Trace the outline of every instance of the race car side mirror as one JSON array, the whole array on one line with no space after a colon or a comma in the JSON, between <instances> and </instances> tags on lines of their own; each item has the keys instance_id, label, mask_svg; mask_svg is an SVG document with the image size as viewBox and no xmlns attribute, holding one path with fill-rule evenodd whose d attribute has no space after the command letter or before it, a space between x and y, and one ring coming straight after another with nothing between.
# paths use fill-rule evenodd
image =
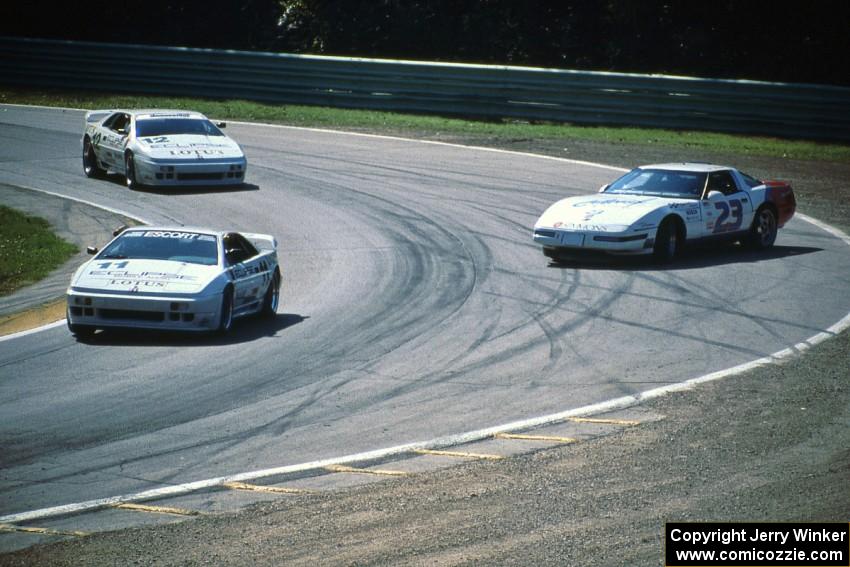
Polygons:
<instances>
[{"instance_id":1,"label":"race car side mirror","mask_svg":"<svg viewBox=\"0 0 850 567\"><path fill-rule=\"evenodd\" d=\"M609 184L605 184L597 191L600 193L605 192L606 190L609 186Z\"/></svg>"},{"instance_id":2,"label":"race car side mirror","mask_svg":"<svg viewBox=\"0 0 850 567\"><path fill-rule=\"evenodd\" d=\"M115 237L122 233L122 232L128 228L125 224L113 230L112 234L114 238Z\"/></svg>"},{"instance_id":3,"label":"race car side mirror","mask_svg":"<svg viewBox=\"0 0 850 567\"><path fill-rule=\"evenodd\" d=\"M715 201L722 200L724 196L722 192L716 190L712 190L708 193L707 197L709 201Z\"/></svg>"},{"instance_id":4,"label":"race car side mirror","mask_svg":"<svg viewBox=\"0 0 850 567\"><path fill-rule=\"evenodd\" d=\"M94 255L98 253L98 248L94 246L88 246L86 249L87 254L92 255Z\"/></svg>"},{"instance_id":5,"label":"race car side mirror","mask_svg":"<svg viewBox=\"0 0 850 567\"><path fill-rule=\"evenodd\" d=\"M227 124L228 123L221 121L223 122L217 122L216 125L219 128L226 128Z\"/></svg>"}]
</instances>

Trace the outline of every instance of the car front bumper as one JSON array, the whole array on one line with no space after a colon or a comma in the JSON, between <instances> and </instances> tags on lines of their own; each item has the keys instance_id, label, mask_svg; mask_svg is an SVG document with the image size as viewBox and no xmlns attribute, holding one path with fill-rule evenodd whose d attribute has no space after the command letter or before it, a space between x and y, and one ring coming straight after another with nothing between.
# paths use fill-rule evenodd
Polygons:
<instances>
[{"instance_id":1,"label":"car front bumper","mask_svg":"<svg viewBox=\"0 0 850 567\"><path fill-rule=\"evenodd\" d=\"M111 327L153 329L181 331L208 331L218 328L222 298L221 294L198 297L173 297L127 294L109 294L70 289L67 293L67 316L69 325L82 325L97 328Z\"/></svg>"},{"instance_id":2,"label":"car front bumper","mask_svg":"<svg viewBox=\"0 0 850 567\"><path fill-rule=\"evenodd\" d=\"M566 230L555 228L535 228L533 236L534 242L543 246L544 252L549 257L558 254L564 254L604 253L616 255L639 255L652 253L656 235L657 228L623 232L595 232Z\"/></svg>"},{"instance_id":3,"label":"car front bumper","mask_svg":"<svg viewBox=\"0 0 850 567\"><path fill-rule=\"evenodd\" d=\"M138 183L148 186L199 186L238 185L244 182L247 169L247 159L241 158L206 160L159 160L137 155L134 161Z\"/></svg>"}]
</instances>

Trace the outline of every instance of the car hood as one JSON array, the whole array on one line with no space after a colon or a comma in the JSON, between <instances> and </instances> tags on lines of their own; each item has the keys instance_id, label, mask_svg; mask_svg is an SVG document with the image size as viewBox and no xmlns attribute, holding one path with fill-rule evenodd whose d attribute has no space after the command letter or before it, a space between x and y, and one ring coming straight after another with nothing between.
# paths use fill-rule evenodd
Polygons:
<instances>
[{"instance_id":1,"label":"car hood","mask_svg":"<svg viewBox=\"0 0 850 567\"><path fill-rule=\"evenodd\" d=\"M154 136L135 139L139 150L148 156L157 159L184 159L188 160L209 159L226 159L243 157L243 152L236 142L225 136L190 135L184 134L182 135Z\"/></svg>"},{"instance_id":2,"label":"car hood","mask_svg":"<svg viewBox=\"0 0 850 567\"><path fill-rule=\"evenodd\" d=\"M686 200L662 197L600 193L592 195L566 198L551 205L537 221L534 228L560 228L570 230L609 231L623 231L649 214L674 202L690 202Z\"/></svg>"},{"instance_id":3,"label":"car hood","mask_svg":"<svg viewBox=\"0 0 850 567\"><path fill-rule=\"evenodd\" d=\"M141 295L158 295L191 294L199 293L212 282L221 271L221 267L162 260L103 260L95 259L82 266L73 277L71 287L78 291L86 291L98 293L137 293Z\"/></svg>"}]
</instances>

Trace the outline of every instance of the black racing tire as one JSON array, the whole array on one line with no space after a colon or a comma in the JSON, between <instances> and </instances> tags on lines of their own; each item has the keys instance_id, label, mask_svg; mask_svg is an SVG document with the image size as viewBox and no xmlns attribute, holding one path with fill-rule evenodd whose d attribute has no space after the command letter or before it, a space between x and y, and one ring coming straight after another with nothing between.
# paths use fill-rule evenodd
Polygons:
<instances>
[{"instance_id":1,"label":"black racing tire","mask_svg":"<svg viewBox=\"0 0 850 567\"><path fill-rule=\"evenodd\" d=\"M265 293L261 310L260 315L265 318L272 319L277 315L277 310L280 299L280 273L276 268L274 274Z\"/></svg>"},{"instance_id":2,"label":"black racing tire","mask_svg":"<svg viewBox=\"0 0 850 567\"><path fill-rule=\"evenodd\" d=\"M770 248L774 243L776 239L778 230L778 225L775 212L770 206L763 206L757 210L755 215L748 235L744 243L748 248L755 250L764 250Z\"/></svg>"},{"instance_id":3,"label":"black racing tire","mask_svg":"<svg viewBox=\"0 0 850 567\"><path fill-rule=\"evenodd\" d=\"M95 151L90 139L86 137L83 143L83 152L82 157L84 174L89 178L103 178L107 172L99 165Z\"/></svg>"},{"instance_id":4,"label":"black racing tire","mask_svg":"<svg viewBox=\"0 0 850 567\"><path fill-rule=\"evenodd\" d=\"M653 256L656 262L663 264L671 263L678 256L681 246L681 242L682 236L675 222L671 217L663 220L657 231L653 251Z\"/></svg>"},{"instance_id":5,"label":"black racing tire","mask_svg":"<svg viewBox=\"0 0 850 567\"><path fill-rule=\"evenodd\" d=\"M221 335L227 334L232 329L234 317L233 315L234 307L234 293L232 287L228 286L224 291L222 295L222 302L219 323L216 332Z\"/></svg>"},{"instance_id":6,"label":"black racing tire","mask_svg":"<svg viewBox=\"0 0 850 567\"><path fill-rule=\"evenodd\" d=\"M72 324L66 310L66 323L69 330L75 337L83 339L90 337L95 333L96 327L90 325Z\"/></svg>"},{"instance_id":7,"label":"black racing tire","mask_svg":"<svg viewBox=\"0 0 850 567\"><path fill-rule=\"evenodd\" d=\"M125 154L124 160L125 164L125 178L127 187L131 190L138 190L144 187L138 181L136 175L135 162L133 153L128 151Z\"/></svg>"}]
</instances>

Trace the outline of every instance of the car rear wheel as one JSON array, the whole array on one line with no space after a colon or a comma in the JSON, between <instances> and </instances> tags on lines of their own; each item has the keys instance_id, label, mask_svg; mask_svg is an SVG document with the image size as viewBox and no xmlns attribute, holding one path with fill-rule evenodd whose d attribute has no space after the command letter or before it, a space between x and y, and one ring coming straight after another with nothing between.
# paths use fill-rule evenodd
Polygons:
<instances>
[{"instance_id":1,"label":"car rear wheel","mask_svg":"<svg viewBox=\"0 0 850 567\"><path fill-rule=\"evenodd\" d=\"M777 223L776 216L772 208L765 206L758 210L756 214L748 236L745 243L749 247L756 250L763 250L771 247L774 243L777 236Z\"/></svg>"},{"instance_id":2,"label":"car rear wheel","mask_svg":"<svg viewBox=\"0 0 850 567\"><path fill-rule=\"evenodd\" d=\"M276 268L273 277L265 294L261 311L261 316L268 318L272 318L276 316L280 297L280 275L278 270Z\"/></svg>"},{"instance_id":3,"label":"car rear wheel","mask_svg":"<svg viewBox=\"0 0 850 567\"><path fill-rule=\"evenodd\" d=\"M83 156L82 156L85 175L90 178L98 178L104 176L106 172L100 167L92 144L89 138L86 136L83 146Z\"/></svg>"},{"instance_id":4,"label":"car rear wheel","mask_svg":"<svg viewBox=\"0 0 850 567\"><path fill-rule=\"evenodd\" d=\"M675 222L668 218L663 221L659 227L656 237L653 251L653 255L656 261L660 263L669 263L673 261L679 252L680 246L680 235Z\"/></svg>"},{"instance_id":5,"label":"car rear wheel","mask_svg":"<svg viewBox=\"0 0 850 567\"><path fill-rule=\"evenodd\" d=\"M221 313L217 333L222 335L227 333L231 330L233 323L234 296L232 286L225 289L222 298Z\"/></svg>"}]
</instances>

